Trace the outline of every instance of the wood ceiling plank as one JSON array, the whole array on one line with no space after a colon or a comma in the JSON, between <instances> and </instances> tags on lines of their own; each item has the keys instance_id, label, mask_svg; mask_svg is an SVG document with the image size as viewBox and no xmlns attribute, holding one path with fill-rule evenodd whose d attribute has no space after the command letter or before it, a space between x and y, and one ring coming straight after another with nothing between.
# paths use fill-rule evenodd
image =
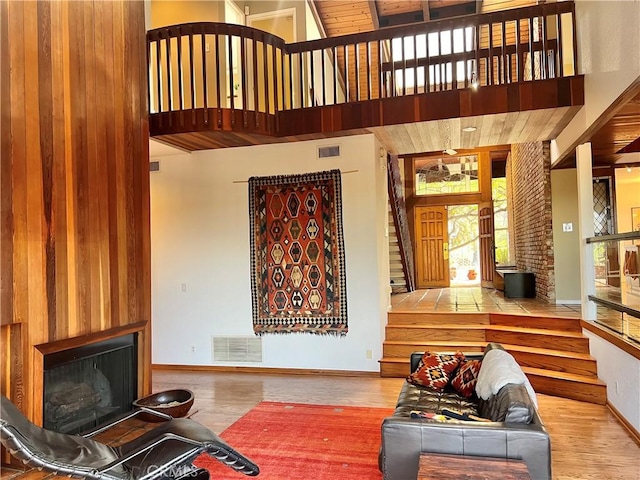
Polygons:
<instances>
[{"instance_id":1,"label":"wood ceiling plank","mask_svg":"<svg viewBox=\"0 0 640 480\"><path fill-rule=\"evenodd\" d=\"M422 3L418 0L376 0L378 14L381 16L387 16L401 14L411 12L422 11Z\"/></svg>"},{"instance_id":2,"label":"wood ceiling plank","mask_svg":"<svg viewBox=\"0 0 640 480\"><path fill-rule=\"evenodd\" d=\"M366 18L361 16L351 16L347 18L329 18L324 21L326 28L333 31L334 27L336 29L344 28L359 26L357 27L366 26L371 27L372 23L370 18Z\"/></svg>"},{"instance_id":3,"label":"wood ceiling plank","mask_svg":"<svg viewBox=\"0 0 640 480\"><path fill-rule=\"evenodd\" d=\"M534 142L543 140L540 134L540 132L546 125L549 120L549 112L547 108L543 110L532 110L526 126L522 133L522 138L523 142Z\"/></svg>"},{"instance_id":4,"label":"wood ceiling plank","mask_svg":"<svg viewBox=\"0 0 640 480\"><path fill-rule=\"evenodd\" d=\"M521 143L522 133L525 130L531 111L524 111L522 112L517 112L513 128L511 130L509 137L504 142L510 144L517 143Z\"/></svg>"},{"instance_id":5,"label":"wood ceiling plank","mask_svg":"<svg viewBox=\"0 0 640 480\"><path fill-rule=\"evenodd\" d=\"M492 116L488 116L483 119L482 125L479 129L480 133L480 137L479 146L485 146L490 145L489 140L492 129L492 125L493 121Z\"/></svg>"},{"instance_id":6,"label":"wood ceiling plank","mask_svg":"<svg viewBox=\"0 0 640 480\"><path fill-rule=\"evenodd\" d=\"M423 142L421 137L417 123L404 124L406 132L409 138L409 142L408 143L413 151L418 151L422 150L423 146Z\"/></svg>"},{"instance_id":7,"label":"wood ceiling plank","mask_svg":"<svg viewBox=\"0 0 640 480\"><path fill-rule=\"evenodd\" d=\"M461 148L461 133L460 120L460 116L455 118L451 118L447 120L449 124L451 143L453 149L457 149Z\"/></svg>"},{"instance_id":8,"label":"wood ceiling plank","mask_svg":"<svg viewBox=\"0 0 640 480\"><path fill-rule=\"evenodd\" d=\"M498 11L537 5L539 1L535 0L482 0L481 13L486 13Z\"/></svg>"},{"instance_id":9,"label":"wood ceiling plank","mask_svg":"<svg viewBox=\"0 0 640 480\"><path fill-rule=\"evenodd\" d=\"M506 113L500 113L502 114L493 115L492 120L491 131L490 129L488 144L491 145L499 143L506 119Z\"/></svg>"},{"instance_id":10,"label":"wood ceiling plank","mask_svg":"<svg viewBox=\"0 0 640 480\"><path fill-rule=\"evenodd\" d=\"M483 117L468 117L461 119L461 124L460 126L461 130L466 127L474 127L477 129L472 132L461 132L461 144L462 148L466 149L470 149L480 145L480 134L482 126L483 121Z\"/></svg>"},{"instance_id":11,"label":"wood ceiling plank","mask_svg":"<svg viewBox=\"0 0 640 480\"><path fill-rule=\"evenodd\" d=\"M324 23L329 20L334 22L337 20L370 20L370 13L363 11L359 11L347 10L349 11L335 12L324 12L321 14L322 22Z\"/></svg>"},{"instance_id":12,"label":"wood ceiling plank","mask_svg":"<svg viewBox=\"0 0 640 480\"><path fill-rule=\"evenodd\" d=\"M552 138L551 135L555 127L562 118L565 113L562 108L558 108L553 110L553 112L547 122L542 128L538 137L544 140L545 139Z\"/></svg>"},{"instance_id":13,"label":"wood ceiling plank","mask_svg":"<svg viewBox=\"0 0 640 480\"><path fill-rule=\"evenodd\" d=\"M398 149L387 127L381 126L383 127L375 127L370 129L376 136L380 142L389 153L393 155L398 155Z\"/></svg>"}]
</instances>

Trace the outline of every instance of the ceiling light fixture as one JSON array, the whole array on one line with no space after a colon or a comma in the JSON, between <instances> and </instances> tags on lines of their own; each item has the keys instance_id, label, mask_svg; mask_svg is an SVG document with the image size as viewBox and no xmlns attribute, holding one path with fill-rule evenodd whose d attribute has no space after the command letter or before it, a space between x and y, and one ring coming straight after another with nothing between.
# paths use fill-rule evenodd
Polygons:
<instances>
[{"instance_id":1,"label":"ceiling light fixture","mask_svg":"<svg viewBox=\"0 0 640 480\"><path fill-rule=\"evenodd\" d=\"M457 154L457 151L451 148L444 150L444 154L445 153L449 155L454 156Z\"/></svg>"},{"instance_id":2,"label":"ceiling light fixture","mask_svg":"<svg viewBox=\"0 0 640 480\"><path fill-rule=\"evenodd\" d=\"M627 166L626 169L626 171L630 173L632 172L632 168L631 166Z\"/></svg>"},{"instance_id":3,"label":"ceiling light fixture","mask_svg":"<svg viewBox=\"0 0 640 480\"><path fill-rule=\"evenodd\" d=\"M473 126L469 126L462 129L463 132L473 132L477 130L477 127Z\"/></svg>"}]
</instances>

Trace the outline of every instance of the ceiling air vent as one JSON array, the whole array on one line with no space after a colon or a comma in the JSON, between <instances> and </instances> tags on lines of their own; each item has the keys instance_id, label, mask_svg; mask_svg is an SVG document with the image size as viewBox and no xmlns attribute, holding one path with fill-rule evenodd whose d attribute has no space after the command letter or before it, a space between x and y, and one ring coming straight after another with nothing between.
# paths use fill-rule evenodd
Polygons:
<instances>
[{"instance_id":1,"label":"ceiling air vent","mask_svg":"<svg viewBox=\"0 0 640 480\"><path fill-rule=\"evenodd\" d=\"M150 171L151 172L158 172L160 169L159 161L152 161L149 163Z\"/></svg>"},{"instance_id":2,"label":"ceiling air vent","mask_svg":"<svg viewBox=\"0 0 640 480\"><path fill-rule=\"evenodd\" d=\"M339 157L340 155L340 148L339 144L334 146L326 146L318 147L318 158Z\"/></svg>"}]
</instances>

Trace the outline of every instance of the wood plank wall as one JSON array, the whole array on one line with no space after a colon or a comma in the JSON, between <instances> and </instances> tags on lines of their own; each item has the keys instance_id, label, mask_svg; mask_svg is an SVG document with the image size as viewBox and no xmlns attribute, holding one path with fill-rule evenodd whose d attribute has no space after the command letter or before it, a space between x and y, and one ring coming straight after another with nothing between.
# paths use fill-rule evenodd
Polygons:
<instances>
[{"instance_id":1,"label":"wood plank wall","mask_svg":"<svg viewBox=\"0 0 640 480\"><path fill-rule=\"evenodd\" d=\"M124 326L145 322L139 331L140 367L139 394L150 391L150 250L148 122L144 2L95 0L91 1L0 2L1 70L1 142L2 164L0 172L2 242L0 260L1 271L0 316L2 349L1 392L11 398L34 422L42 421L42 375L37 345L120 329Z\"/></svg>"}]
</instances>

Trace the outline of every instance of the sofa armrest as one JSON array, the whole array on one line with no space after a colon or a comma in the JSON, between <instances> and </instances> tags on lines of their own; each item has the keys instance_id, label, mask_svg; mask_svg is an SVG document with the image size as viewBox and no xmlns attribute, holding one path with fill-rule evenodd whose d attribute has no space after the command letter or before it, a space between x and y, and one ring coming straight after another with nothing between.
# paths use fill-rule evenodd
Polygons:
<instances>
[{"instance_id":1,"label":"sofa armrest","mask_svg":"<svg viewBox=\"0 0 640 480\"><path fill-rule=\"evenodd\" d=\"M532 478L539 480L551 479L551 461L550 440L548 434L541 424L519 425L507 425L501 422L477 422L443 423L426 421L421 419L394 416L385 418L382 425L382 443L380 455L380 463L385 480L404 480L417 477L420 452L518 459L525 461Z\"/></svg>"}]
</instances>

